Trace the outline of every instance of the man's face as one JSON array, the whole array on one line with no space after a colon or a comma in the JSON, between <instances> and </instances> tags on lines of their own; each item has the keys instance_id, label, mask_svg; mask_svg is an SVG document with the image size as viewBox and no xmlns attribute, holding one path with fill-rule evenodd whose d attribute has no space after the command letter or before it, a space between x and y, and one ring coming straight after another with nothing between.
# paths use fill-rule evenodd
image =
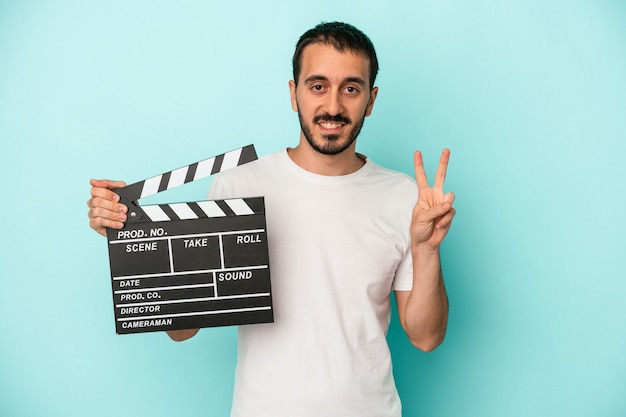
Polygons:
<instances>
[{"instance_id":1,"label":"man's face","mask_svg":"<svg viewBox=\"0 0 626 417\"><path fill-rule=\"evenodd\" d=\"M369 89L369 60L364 56L355 54L349 51L339 52L334 47L320 43L307 46L303 51L301 69L297 86L292 80L290 84L292 108L298 112L301 128L301 139L305 139L315 151L328 155L338 154L351 147L359 133L365 117L370 115L377 93L377 88Z\"/></svg>"}]
</instances>

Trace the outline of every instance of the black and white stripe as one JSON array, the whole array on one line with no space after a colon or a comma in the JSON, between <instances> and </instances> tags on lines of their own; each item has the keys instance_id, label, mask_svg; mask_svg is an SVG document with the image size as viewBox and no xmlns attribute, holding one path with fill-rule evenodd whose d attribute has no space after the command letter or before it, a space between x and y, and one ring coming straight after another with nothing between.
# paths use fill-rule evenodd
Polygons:
<instances>
[{"instance_id":1,"label":"black and white stripe","mask_svg":"<svg viewBox=\"0 0 626 417\"><path fill-rule=\"evenodd\" d=\"M229 152L212 157L147 179L138 183L136 188L141 190L136 198L144 198L179 186L212 175L257 159L253 144L248 146L236 149Z\"/></svg>"},{"instance_id":2,"label":"black and white stripe","mask_svg":"<svg viewBox=\"0 0 626 417\"><path fill-rule=\"evenodd\" d=\"M203 218L213 218L231 216L236 216L251 215L261 213L259 209L259 198L236 198L232 199L204 201L185 203L176 203L155 205L141 206L145 214L152 222L178 220L183 220Z\"/></svg>"},{"instance_id":3,"label":"black and white stripe","mask_svg":"<svg viewBox=\"0 0 626 417\"><path fill-rule=\"evenodd\" d=\"M234 212L246 213L245 209L241 211L231 209L229 204L223 203L223 209L218 210L209 203L192 203L170 204L150 206L138 206L137 200L226 170L256 160L257 156L253 145L246 146L224 153L129 185L114 191L120 196L120 203L125 204L129 209L127 222L131 223L145 221L142 216L145 215L153 221L160 219L166 220L208 217L220 217L219 212L225 212L227 216ZM234 202L229 203L235 206L240 203Z\"/></svg>"}]
</instances>

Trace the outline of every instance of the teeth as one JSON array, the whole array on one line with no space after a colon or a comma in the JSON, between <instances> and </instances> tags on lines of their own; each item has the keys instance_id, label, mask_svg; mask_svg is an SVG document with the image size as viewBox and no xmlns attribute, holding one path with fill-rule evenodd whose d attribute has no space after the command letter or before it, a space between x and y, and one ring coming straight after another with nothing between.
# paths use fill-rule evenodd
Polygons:
<instances>
[{"instance_id":1,"label":"teeth","mask_svg":"<svg viewBox=\"0 0 626 417\"><path fill-rule=\"evenodd\" d=\"M341 127L341 124L339 123L324 122L320 125L326 129L335 129Z\"/></svg>"}]
</instances>

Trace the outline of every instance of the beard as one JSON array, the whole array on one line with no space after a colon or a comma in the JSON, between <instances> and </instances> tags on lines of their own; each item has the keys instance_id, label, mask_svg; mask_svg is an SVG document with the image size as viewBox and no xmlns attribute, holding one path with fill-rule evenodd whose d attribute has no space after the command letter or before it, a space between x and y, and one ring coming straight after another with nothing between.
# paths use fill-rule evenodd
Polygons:
<instances>
[{"instance_id":1,"label":"beard","mask_svg":"<svg viewBox=\"0 0 626 417\"><path fill-rule=\"evenodd\" d=\"M343 135L321 135L318 141L314 136L310 126L303 119L302 115L298 113L299 122L303 133L311 147L316 151L325 155L336 155L341 153L350 147L354 142L359 134L364 122L365 114ZM343 123L347 126L352 125L352 121L348 118L340 115L332 116L326 113L314 117L312 123L316 124L321 121Z\"/></svg>"}]
</instances>

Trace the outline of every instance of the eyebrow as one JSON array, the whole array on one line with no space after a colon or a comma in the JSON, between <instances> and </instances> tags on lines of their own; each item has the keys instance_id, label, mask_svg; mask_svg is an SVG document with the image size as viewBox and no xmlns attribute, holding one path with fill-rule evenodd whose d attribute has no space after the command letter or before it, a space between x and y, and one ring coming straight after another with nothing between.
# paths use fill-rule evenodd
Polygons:
<instances>
[{"instance_id":1,"label":"eyebrow","mask_svg":"<svg viewBox=\"0 0 626 417\"><path fill-rule=\"evenodd\" d=\"M304 83L309 83L317 81L329 81L329 80L326 76L320 75L311 75L304 80ZM359 77L348 77L341 82L346 83L354 83L358 84L362 86L366 85L366 81Z\"/></svg>"}]
</instances>

